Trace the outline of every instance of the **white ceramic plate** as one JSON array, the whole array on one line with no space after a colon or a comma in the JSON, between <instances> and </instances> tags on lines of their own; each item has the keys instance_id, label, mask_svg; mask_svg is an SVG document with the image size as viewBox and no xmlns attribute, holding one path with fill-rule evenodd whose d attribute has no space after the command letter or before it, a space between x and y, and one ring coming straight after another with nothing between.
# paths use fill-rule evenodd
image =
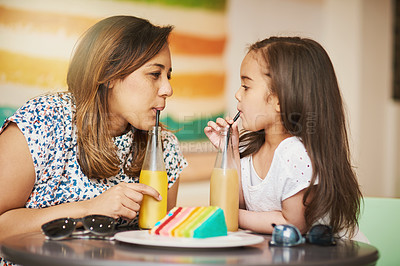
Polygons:
<instances>
[{"instance_id":1,"label":"white ceramic plate","mask_svg":"<svg viewBox=\"0 0 400 266\"><path fill-rule=\"evenodd\" d=\"M262 236L254 235L244 232L239 231L237 232L229 232L227 236L215 237L200 239L176 237L171 237L155 235L150 235L147 230L136 230L134 231L126 231L115 234L115 239L119 241L128 243L144 245L157 246L170 247L193 248L220 248L244 246L258 244L265 240Z\"/></svg>"}]
</instances>

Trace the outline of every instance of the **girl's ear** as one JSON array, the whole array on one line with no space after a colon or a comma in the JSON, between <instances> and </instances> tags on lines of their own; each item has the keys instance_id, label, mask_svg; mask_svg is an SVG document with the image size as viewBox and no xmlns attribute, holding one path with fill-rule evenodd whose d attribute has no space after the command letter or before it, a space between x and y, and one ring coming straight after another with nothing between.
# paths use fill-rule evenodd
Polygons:
<instances>
[{"instance_id":1,"label":"girl's ear","mask_svg":"<svg viewBox=\"0 0 400 266\"><path fill-rule=\"evenodd\" d=\"M277 96L273 96L273 104L276 112L279 113L281 112L280 107L280 105L279 100Z\"/></svg>"},{"instance_id":2,"label":"girl's ear","mask_svg":"<svg viewBox=\"0 0 400 266\"><path fill-rule=\"evenodd\" d=\"M279 101L276 101L275 105L275 109L277 113L280 113L280 105Z\"/></svg>"}]
</instances>

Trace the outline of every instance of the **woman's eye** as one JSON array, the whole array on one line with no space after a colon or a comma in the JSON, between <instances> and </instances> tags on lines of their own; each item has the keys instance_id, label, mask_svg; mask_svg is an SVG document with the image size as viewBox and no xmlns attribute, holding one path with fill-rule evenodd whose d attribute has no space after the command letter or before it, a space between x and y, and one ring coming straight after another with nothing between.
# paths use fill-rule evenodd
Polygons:
<instances>
[{"instance_id":1,"label":"woman's eye","mask_svg":"<svg viewBox=\"0 0 400 266\"><path fill-rule=\"evenodd\" d=\"M246 90L249 88L248 86L244 85L241 86Z\"/></svg>"},{"instance_id":2,"label":"woman's eye","mask_svg":"<svg viewBox=\"0 0 400 266\"><path fill-rule=\"evenodd\" d=\"M160 77L161 73L159 72L155 72L153 73L149 73L156 79L158 79Z\"/></svg>"}]
</instances>

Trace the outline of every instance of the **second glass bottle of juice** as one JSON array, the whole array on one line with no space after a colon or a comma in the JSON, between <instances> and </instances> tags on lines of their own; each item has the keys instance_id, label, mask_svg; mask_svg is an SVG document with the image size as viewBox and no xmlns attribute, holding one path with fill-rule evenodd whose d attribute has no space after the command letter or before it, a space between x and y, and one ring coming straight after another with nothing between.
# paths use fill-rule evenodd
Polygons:
<instances>
[{"instance_id":1,"label":"second glass bottle of juice","mask_svg":"<svg viewBox=\"0 0 400 266\"><path fill-rule=\"evenodd\" d=\"M148 195L144 195L139 213L139 227L143 229L151 229L157 221L161 220L167 214L167 203L168 179L165 167L163 156L161 140L161 127L156 126L151 130L149 130L148 137L147 148L144 159L142 169L140 175L139 182L151 186L159 192L163 200L159 201Z\"/></svg>"},{"instance_id":2,"label":"second glass bottle of juice","mask_svg":"<svg viewBox=\"0 0 400 266\"><path fill-rule=\"evenodd\" d=\"M228 132L231 128L230 127L221 129L221 136L217 155L214 168L210 180L210 206L217 206L223 209L228 230L229 231L237 231L238 229L239 196L239 183L238 174L233 155L232 142Z\"/></svg>"}]
</instances>

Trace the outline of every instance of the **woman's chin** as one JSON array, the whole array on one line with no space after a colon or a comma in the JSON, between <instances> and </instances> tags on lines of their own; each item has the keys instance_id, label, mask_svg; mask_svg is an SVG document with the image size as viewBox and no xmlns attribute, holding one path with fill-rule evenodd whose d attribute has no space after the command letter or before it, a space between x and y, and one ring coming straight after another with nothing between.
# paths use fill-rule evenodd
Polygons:
<instances>
[{"instance_id":1,"label":"woman's chin","mask_svg":"<svg viewBox=\"0 0 400 266\"><path fill-rule=\"evenodd\" d=\"M142 125L140 129L145 131L149 131L149 130L153 129L153 128L155 125L155 120L154 123L146 123Z\"/></svg>"}]
</instances>

